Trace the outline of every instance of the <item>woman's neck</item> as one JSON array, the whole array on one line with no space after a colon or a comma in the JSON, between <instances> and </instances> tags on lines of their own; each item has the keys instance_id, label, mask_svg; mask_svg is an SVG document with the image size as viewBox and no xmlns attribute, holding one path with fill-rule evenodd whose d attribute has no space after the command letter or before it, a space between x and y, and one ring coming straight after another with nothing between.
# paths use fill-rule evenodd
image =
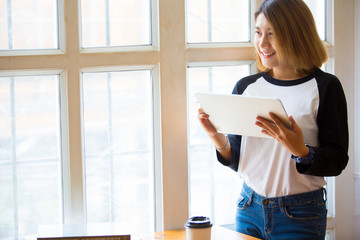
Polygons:
<instances>
[{"instance_id":1,"label":"woman's neck","mask_svg":"<svg viewBox=\"0 0 360 240\"><path fill-rule=\"evenodd\" d=\"M301 74L296 71L292 68L273 68L270 72L269 74L274 78L278 79L279 80L293 80L301 78L307 75L303 74Z\"/></svg>"}]
</instances>

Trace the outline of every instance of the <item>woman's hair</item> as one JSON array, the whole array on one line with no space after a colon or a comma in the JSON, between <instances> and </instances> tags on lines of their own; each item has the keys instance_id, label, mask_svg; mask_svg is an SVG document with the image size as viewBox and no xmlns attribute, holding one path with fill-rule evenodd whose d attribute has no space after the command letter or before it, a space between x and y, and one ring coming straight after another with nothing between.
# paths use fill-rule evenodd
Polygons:
<instances>
[{"instance_id":1,"label":"woman's hair","mask_svg":"<svg viewBox=\"0 0 360 240\"><path fill-rule=\"evenodd\" d=\"M303 74L312 72L315 68L320 68L328 59L326 50L318 34L313 16L307 5L301 0L264 0L255 13L255 21L262 12L270 24L271 24L275 37L276 45L279 62L280 64L285 63L290 65L298 73ZM268 69L261 63L260 55L256 54L257 63L260 70L264 71Z\"/></svg>"}]
</instances>

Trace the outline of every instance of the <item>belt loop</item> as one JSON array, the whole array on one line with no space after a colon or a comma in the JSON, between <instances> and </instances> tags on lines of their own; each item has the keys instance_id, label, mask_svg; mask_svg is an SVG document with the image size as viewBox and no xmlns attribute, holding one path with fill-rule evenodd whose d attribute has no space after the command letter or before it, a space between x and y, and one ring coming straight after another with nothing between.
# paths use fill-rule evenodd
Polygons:
<instances>
[{"instance_id":1,"label":"belt loop","mask_svg":"<svg viewBox=\"0 0 360 240\"><path fill-rule=\"evenodd\" d=\"M243 185L243 190L245 190L245 193L248 197L249 198L247 204L250 205L251 205L254 195L254 190L251 188L244 182Z\"/></svg>"},{"instance_id":2,"label":"belt loop","mask_svg":"<svg viewBox=\"0 0 360 240\"><path fill-rule=\"evenodd\" d=\"M326 203L327 200L327 192L326 188L323 187L323 198Z\"/></svg>"},{"instance_id":3,"label":"belt loop","mask_svg":"<svg viewBox=\"0 0 360 240\"><path fill-rule=\"evenodd\" d=\"M278 200L279 208L282 213L286 213L284 204L283 197L279 197Z\"/></svg>"},{"instance_id":4,"label":"belt loop","mask_svg":"<svg viewBox=\"0 0 360 240\"><path fill-rule=\"evenodd\" d=\"M250 196L249 195L249 200L248 204L251 205L254 197L254 190L251 189Z\"/></svg>"}]
</instances>

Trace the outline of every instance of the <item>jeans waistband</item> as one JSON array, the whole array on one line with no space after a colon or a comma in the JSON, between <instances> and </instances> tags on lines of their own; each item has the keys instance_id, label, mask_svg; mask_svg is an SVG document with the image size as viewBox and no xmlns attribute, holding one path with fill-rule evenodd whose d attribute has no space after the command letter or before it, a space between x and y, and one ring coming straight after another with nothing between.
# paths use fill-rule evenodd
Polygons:
<instances>
[{"instance_id":1,"label":"jeans waistband","mask_svg":"<svg viewBox=\"0 0 360 240\"><path fill-rule=\"evenodd\" d=\"M322 201L320 200L326 201L326 192L325 188L321 188L317 190L309 192L297 194L278 197L273 197L269 198L262 196L258 194L252 189L247 185L244 182L242 191L246 194L250 201L251 202L253 201L259 204L269 205L270 204L275 204L277 205L280 201L282 206L283 205L287 205L312 201Z\"/></svg>"}]
</instances>

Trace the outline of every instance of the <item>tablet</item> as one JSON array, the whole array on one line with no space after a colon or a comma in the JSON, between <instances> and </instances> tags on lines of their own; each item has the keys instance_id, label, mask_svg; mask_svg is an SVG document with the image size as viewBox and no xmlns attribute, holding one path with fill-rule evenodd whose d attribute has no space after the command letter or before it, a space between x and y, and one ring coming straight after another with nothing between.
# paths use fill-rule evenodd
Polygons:
<instances>
[{"instance_id":1,"label":"tablet","mask_svg":"<svg viewBox=\"0 0 360 240\"><path fill-rule=\"evenodd\" d=\"M195 93L197 99L204 111L209 115L209 119L217 130L218 132L228 134L243 135L256 137L271 138L265 134L261 133L261 128L255 125L257 115L258 116L269 119L269 112L276 114L288 128L291 128L291 123L281 101L279 99L258 97L251 97L234 94L230 95L226 95L207 93Z\"/></svg>"}]
</instances>

